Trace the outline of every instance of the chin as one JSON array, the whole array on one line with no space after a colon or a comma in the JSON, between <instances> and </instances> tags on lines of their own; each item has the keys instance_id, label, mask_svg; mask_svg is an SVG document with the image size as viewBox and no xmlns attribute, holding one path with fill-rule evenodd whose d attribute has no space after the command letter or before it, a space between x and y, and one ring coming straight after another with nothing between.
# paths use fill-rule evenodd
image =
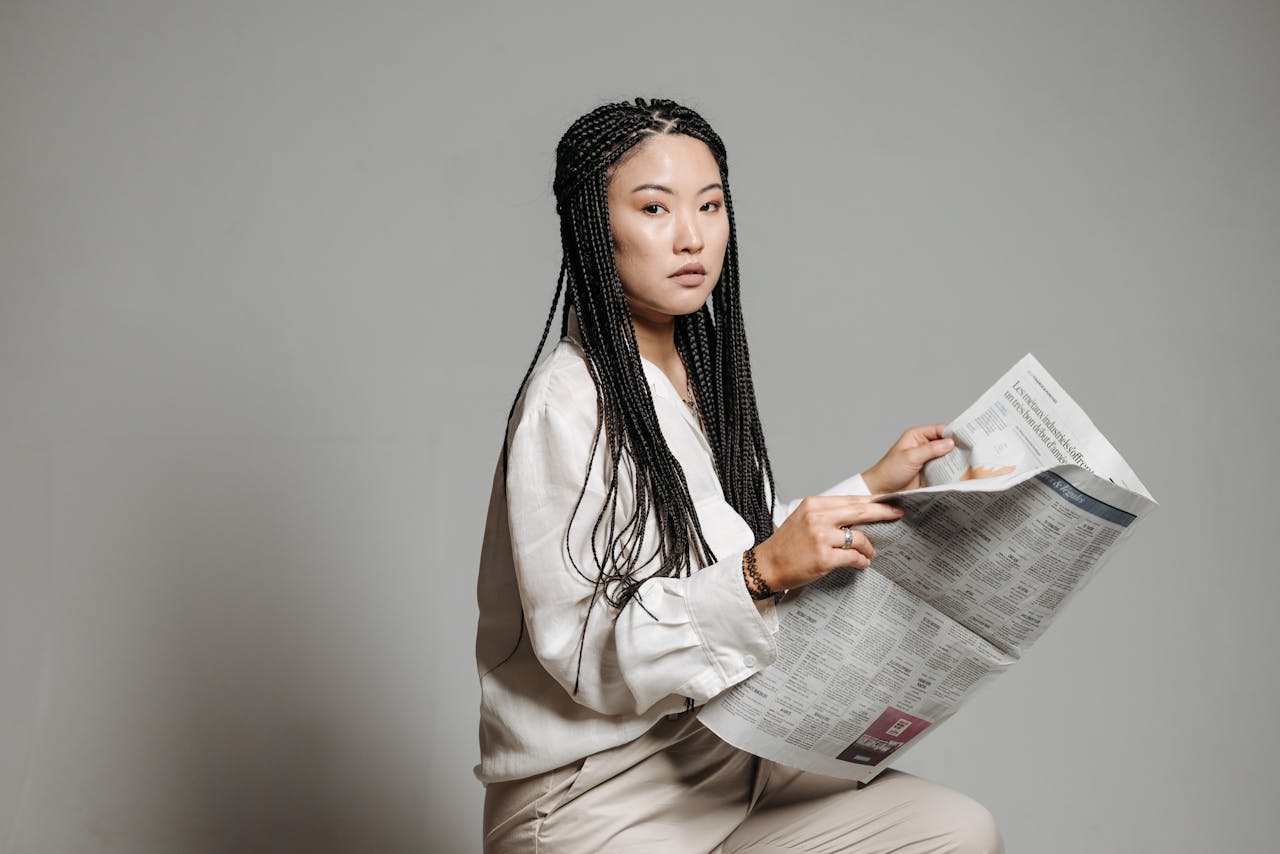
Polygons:
<instances>
[{"instance_id":1,"label":"chin","mask_svg":"<svg viewBox=\"0 0 1280 854\"><path fill-rule=\"evenodd\" d=\"M661 315L672 317L694 314L702 308L710 298L713 288L704 289L701 288L676 294L665 293L662 299L654 299L641 301L631 300L631 307L633 312L646 314L650 316Z\"/></svg>"},{"instance_id":2,"label":"chin","mask_svg":"<svg viewBox=\"0 0 1280 854\"><path fill-rule=\"evenodd\" d=\"M682 301L680 307L672 311L672 315L690 315L699 311L708 301L710 294L706 294L699 299Z\"/></svg>"},{"instance_id":3,"label":"chin","mask_svg":"<svg viewBox=\"0 0 1280 854\"><path fill-rule=\"evenodd\" d=\"M714 285L699 288L681 295L681 298L677 302L685 309L679 313L686 314L690 314L699 310L709 301L714 290Z\"/></svg>"}]
</instances>

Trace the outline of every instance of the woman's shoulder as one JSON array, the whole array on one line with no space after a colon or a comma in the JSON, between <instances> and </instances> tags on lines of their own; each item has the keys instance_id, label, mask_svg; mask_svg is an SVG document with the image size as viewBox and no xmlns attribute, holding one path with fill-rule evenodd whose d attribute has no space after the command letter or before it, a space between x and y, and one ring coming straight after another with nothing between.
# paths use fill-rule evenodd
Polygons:
<instances>
[{"instance_id":1,"label":"woman's shoulder","mask_svg":"<svg viewBox=\"0 0 1280 854\"><path fill-rule=\"evenodd\" d=\"M588 420L594 426L598 409L598 394L587 365L585 355L577 344L568 338L561 338L554 347L549 356L535 368L523 393L517 421L522 422L535 417L544 417L550 412L576 420Z\"/></svg>"}]
</instances>

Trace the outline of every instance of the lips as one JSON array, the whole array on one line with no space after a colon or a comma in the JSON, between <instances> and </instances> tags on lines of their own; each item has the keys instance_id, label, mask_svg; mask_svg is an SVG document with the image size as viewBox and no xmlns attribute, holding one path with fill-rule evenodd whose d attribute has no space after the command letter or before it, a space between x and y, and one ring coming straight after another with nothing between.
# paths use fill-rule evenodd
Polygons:
<instances>
[{"instance_id":1,"label":"lips","mask_svg":"<svg viewBox=\"0 0 1280 854\"><path fill-rule=\"evenodd\" d=\"M700 263L693 262L685 265L670 275L669 280L682 287L691 289L701 287L706 280L706 270Z\"/></svg>"},{"instance_id":2,"label":"lips","mask_svg":"<svg viewBox=\"0 0 1280 854\"><path fill-rule=\"evenodd\" d=\"M685 265L670 275L669 278L675 278L685 276L698 275L702 276L705 275L705 268L700 263L691 263Z\"/></svg>"}]
</instances>

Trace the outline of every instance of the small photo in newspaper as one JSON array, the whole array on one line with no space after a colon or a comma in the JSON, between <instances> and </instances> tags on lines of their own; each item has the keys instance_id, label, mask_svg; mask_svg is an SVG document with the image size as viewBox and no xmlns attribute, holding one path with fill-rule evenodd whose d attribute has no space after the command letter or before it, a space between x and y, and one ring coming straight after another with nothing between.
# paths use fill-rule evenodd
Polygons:
<instances>
[{"instance_id":1,"label":"small photo in newspaper","mask_svg":"<svg viewBox=\"0 0 1280 854\"><path fill-rule=\"evenodd\" d=\"M864 765L878 765L930 726L931 722L890 706L845 750L838 755L839 759Z\"/></svg>"}]
</instances>

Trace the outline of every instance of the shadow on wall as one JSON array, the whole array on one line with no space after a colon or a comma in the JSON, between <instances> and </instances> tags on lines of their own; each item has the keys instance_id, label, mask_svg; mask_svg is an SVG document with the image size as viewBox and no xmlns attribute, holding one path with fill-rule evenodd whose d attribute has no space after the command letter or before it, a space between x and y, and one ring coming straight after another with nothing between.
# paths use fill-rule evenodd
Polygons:
<instances>
[{"instance_id":1,"label":"shadow on wall","mask_svg":"<svg viewBox=\"0 0 1280 854\"><path fill-rule=\"evenodd\" d=\"M414 603L381 555L368 553L371 535L358 520L333 525L336 503L324 494L341 490L342 473L313 466L307 460L280 461L280 471L270 465L180 468L146 490L150 535L129 551L147 547L146 567L119 596L133 600L126 611L144 624L118 636L129 639L103 655L127 655L134 690L116 700L112 725L91 725L87 748L121 733L109 760L93 760L108 772L91 782L94 802L86 823L100 850L194 854L237 852L335 854L473 851L476 831L432 811L430 665L409 629ZM111 770L129 769L113 782Z\"/></svg>"}]
</instances>

